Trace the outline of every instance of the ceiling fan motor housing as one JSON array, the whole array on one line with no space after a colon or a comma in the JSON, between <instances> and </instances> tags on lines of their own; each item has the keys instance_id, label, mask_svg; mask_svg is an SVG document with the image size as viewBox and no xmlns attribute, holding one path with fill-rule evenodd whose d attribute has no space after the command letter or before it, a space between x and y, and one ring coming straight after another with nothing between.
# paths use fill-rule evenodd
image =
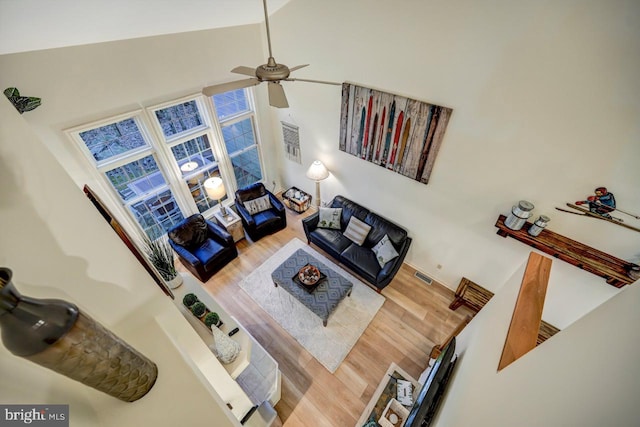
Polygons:
<instances>
[{"instance_id":1,"label":"ceiling fan motor housing","mask_svg":"<svg viewBox=\"0 0 640 427\"><path fill-rule=\"evenodd\" d=\"M290 73L290 69L286 65L282 64L277 64L273 57L269 57L267 64L260 65L255 71L256 77L262 81L277 81L285 79L289 77Z\"/></svg>"}]
</instances>

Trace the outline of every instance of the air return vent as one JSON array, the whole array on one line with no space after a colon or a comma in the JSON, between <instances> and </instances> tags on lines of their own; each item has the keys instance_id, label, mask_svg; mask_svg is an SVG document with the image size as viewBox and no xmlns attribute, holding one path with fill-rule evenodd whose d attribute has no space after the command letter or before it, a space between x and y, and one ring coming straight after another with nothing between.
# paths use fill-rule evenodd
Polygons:
<instances>
[{"instance_id":1,"label":"air return vent","mask_svg":"<svg viewBox=\"0 0 640 427\"><path fill-rule=\"evenodd\" d=\"M424 282L428 285L431 285L433 281L433 279L432 279L423 273L418 271L416 271L414 275L416 277Z\"/></svg>"}]
</instances>

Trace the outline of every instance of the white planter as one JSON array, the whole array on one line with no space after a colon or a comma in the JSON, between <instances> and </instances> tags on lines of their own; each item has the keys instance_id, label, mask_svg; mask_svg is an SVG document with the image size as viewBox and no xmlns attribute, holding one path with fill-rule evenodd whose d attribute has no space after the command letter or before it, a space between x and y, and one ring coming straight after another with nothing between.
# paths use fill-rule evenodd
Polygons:
<instances>
[{"instance_id":1,"label":"white planter","mask_svg":"<svg viewBox=\"0 0 640 427\"><path fill-rule=\"evenodd\" d=\"M178 274L176 274L178 275L174 278L168 281L166 281L167 286L171 289L175 289L182 285L183 281L183 279L182 275Z\"/></svg>"}]
</instances>

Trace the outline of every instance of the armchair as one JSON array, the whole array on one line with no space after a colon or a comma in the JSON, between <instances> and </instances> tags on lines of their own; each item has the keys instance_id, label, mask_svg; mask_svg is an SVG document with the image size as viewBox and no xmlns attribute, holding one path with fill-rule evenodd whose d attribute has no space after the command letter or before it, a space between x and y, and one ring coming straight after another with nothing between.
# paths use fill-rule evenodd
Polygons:
<instances>
[{"instance_id":1,"label":"armchair","mask_svg":"<svg viewBox=\"0 0 640 427\"><path fill-rule=\"evenodd\" d=\"M238 253L231 235L221 227L214 223L206 220L201 214L194 214L184 220L168 232L168 241L182 263L189 271L201 281L205 282L229 262L237 257Z\"/></svg>"},{"instance_id":2,"label":"armchair","mask_svg":"<svg viewBox=\"0 0 640 427\"><path fill-rule=\"evenodd\" d=\"M283 203L265 188L263 184L258 182L237 190L235 193L235 203L236 209L242 221L244 228L251 240L255 242L266 235L273 233L286 227L286 213Z\"/></svg>"}]
</instances>

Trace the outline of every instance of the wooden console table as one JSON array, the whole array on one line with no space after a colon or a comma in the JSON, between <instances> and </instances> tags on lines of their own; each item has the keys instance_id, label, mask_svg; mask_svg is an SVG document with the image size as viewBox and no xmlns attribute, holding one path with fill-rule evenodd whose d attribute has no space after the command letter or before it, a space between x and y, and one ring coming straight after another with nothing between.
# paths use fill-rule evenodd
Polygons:
<instances>
[{"instance_id":1,"label":"wooden console table","mask_svg":"<svg viewBox=\"0 0 640 427\"><path fill-rule=\"evenodd\" d=\"M520 241L532 247L555 257L586 271L605 278L608 284L620 288L635 281L628 274L633 267L638 265L615 257L546 229L537 236L530 236L527 231L532 224L528 221L521 230L510 230L504 223L506 216L500 215L495 225L498 229L497 234L505 238L508 236Z\"/></svg>"}]
</instances>

